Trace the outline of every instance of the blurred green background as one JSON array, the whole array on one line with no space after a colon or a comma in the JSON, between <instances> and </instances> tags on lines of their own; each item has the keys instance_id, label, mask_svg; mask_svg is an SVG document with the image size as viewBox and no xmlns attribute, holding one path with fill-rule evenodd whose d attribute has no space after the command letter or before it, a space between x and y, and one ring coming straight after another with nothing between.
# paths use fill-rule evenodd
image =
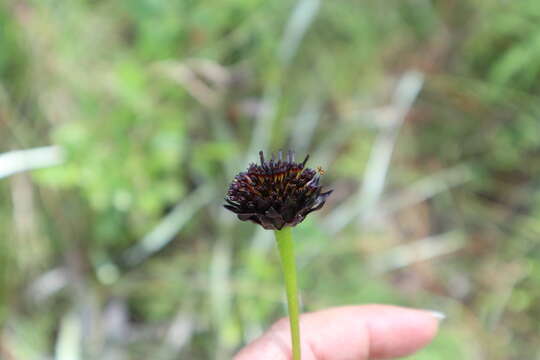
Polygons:
<instances>
[{"instance_id":1,"label":"blurred green background","mask_svg":"<svg viewBox=\"0 0 540 360\"><path fill-rule=\"evenodd\" d=\"M306 311L345 304L388 303L440 310L449 315L434 343L410 359L540 359L540 3L536 0L269 1L251 0L214 1L118 0L4 0L0 2L0 358L10 360L227 359L285 313L280 267L272 233L239 221L221 206L230 179L257 157L258 150L295 149L299 158L311 153L310 165L325 168L324 184L336 190L324 208L295 229L303 306Z\"/></svg>"}]
</instances>

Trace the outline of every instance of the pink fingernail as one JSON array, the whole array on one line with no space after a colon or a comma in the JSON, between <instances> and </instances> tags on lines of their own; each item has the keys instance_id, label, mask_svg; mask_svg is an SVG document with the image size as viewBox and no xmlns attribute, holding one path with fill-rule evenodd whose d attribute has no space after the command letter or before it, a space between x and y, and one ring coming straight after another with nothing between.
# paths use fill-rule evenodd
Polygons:
<instances>
[{"instance_id":1,"label":"pink fingernail","mask_svg":"<svg viewBox=\"0 0 540 360\"><path fill-rule=\"evenodd\" d=\"M434 317L439 320L443 320L446 319L446 315L443 313L439 311L431 310L425 310L429 313Z\"/></svg>"}]
</instances>

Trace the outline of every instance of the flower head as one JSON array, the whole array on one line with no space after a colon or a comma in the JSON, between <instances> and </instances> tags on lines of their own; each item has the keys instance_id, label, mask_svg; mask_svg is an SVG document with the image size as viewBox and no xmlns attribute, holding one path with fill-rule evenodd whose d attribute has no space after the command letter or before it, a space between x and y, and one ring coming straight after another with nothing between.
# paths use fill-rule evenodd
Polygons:
<instances>
[{"instance_id":1,"label":"flower head","mask_svg":"<svg viewBox=\"0 0 540 360\"><path fill-rule=\"evenodd\" d=\"M283 155L280 151L277 162L272 154L271 161L265 161L264 155L261 150L259 153L261 165L250 164L246 172L239 173L232 182L225 198L226 203L224 207L237 214L238 218L243 221L252 221L269 230L279 230L286 226L294 226L303 221L309 213L321 209L327 198L333 190L322 192L322 188L319 184L320 176L325 172L320 168L316 171L305 167L309 155L300 163L295 163L293 151L288 151L286 160L283 159Z\"/></svg>"}]
</instances>

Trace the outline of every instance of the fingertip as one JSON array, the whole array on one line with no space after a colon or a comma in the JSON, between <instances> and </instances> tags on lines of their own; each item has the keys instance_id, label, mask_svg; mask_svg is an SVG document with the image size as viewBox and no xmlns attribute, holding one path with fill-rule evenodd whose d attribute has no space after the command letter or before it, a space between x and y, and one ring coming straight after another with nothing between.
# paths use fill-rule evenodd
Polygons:
<instances>
[{"instance_id":1,"label":"fingertip","mask_svg":"<svg viewBox=\"0 0 540 360\"><path fill-rule=\"evenodd\" d=\"M406 356L412 354L430 343L437 333L439 325L439 319L429 311L389 306L382 306L371 310L372 313L378 313L378 316L370 316L366 318L366 322L370 339L370 358L375 359L385 359Z\"/></svg>"},{"instance_id":2,"label":"fingertip","mask_svg":"<svg viewBox=\"0 0 540 360\"><path fill-rule=\"evenodd\" d=\"M356 359L362 360L373 359L387 359L410 355L428 344L434 337L438 331L439 319L430 311L420 310L384 305L365 305L363 306L349 306L329 309L313 313L303 314L300 322L302 342L303 359L325 359L330 358L335 360ZM287 318L279 321L263 336L242 350L234 360L255 359L266 360L290 359L291 354L290 333Z\"/></svg>"}]
</instances>

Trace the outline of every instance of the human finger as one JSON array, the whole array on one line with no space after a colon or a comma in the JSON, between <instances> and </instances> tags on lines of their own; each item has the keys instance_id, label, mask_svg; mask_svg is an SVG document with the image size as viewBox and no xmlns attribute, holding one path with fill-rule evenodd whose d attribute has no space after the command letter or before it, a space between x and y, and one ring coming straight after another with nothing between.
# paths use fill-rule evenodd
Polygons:
<instances>
[{"instance_id":1,"label":"human finger","mask_svg":"<svg viewBox=\"0 0 540 360\"><path fill-rule=\"evenodd\" d=\"M300 319L302 351L302 360L350 360L387 359L409 355L415 352L430 342L437 332L439 316L429 311L382 305L366 305L364 306L348 306L329 309L312 313L303 314ZM288 319L281 319L270 330L238 353L234 360L258 359L263 360L288 360L292 358L291 354L290 331Z\"/></svg>"}]
</instances>

